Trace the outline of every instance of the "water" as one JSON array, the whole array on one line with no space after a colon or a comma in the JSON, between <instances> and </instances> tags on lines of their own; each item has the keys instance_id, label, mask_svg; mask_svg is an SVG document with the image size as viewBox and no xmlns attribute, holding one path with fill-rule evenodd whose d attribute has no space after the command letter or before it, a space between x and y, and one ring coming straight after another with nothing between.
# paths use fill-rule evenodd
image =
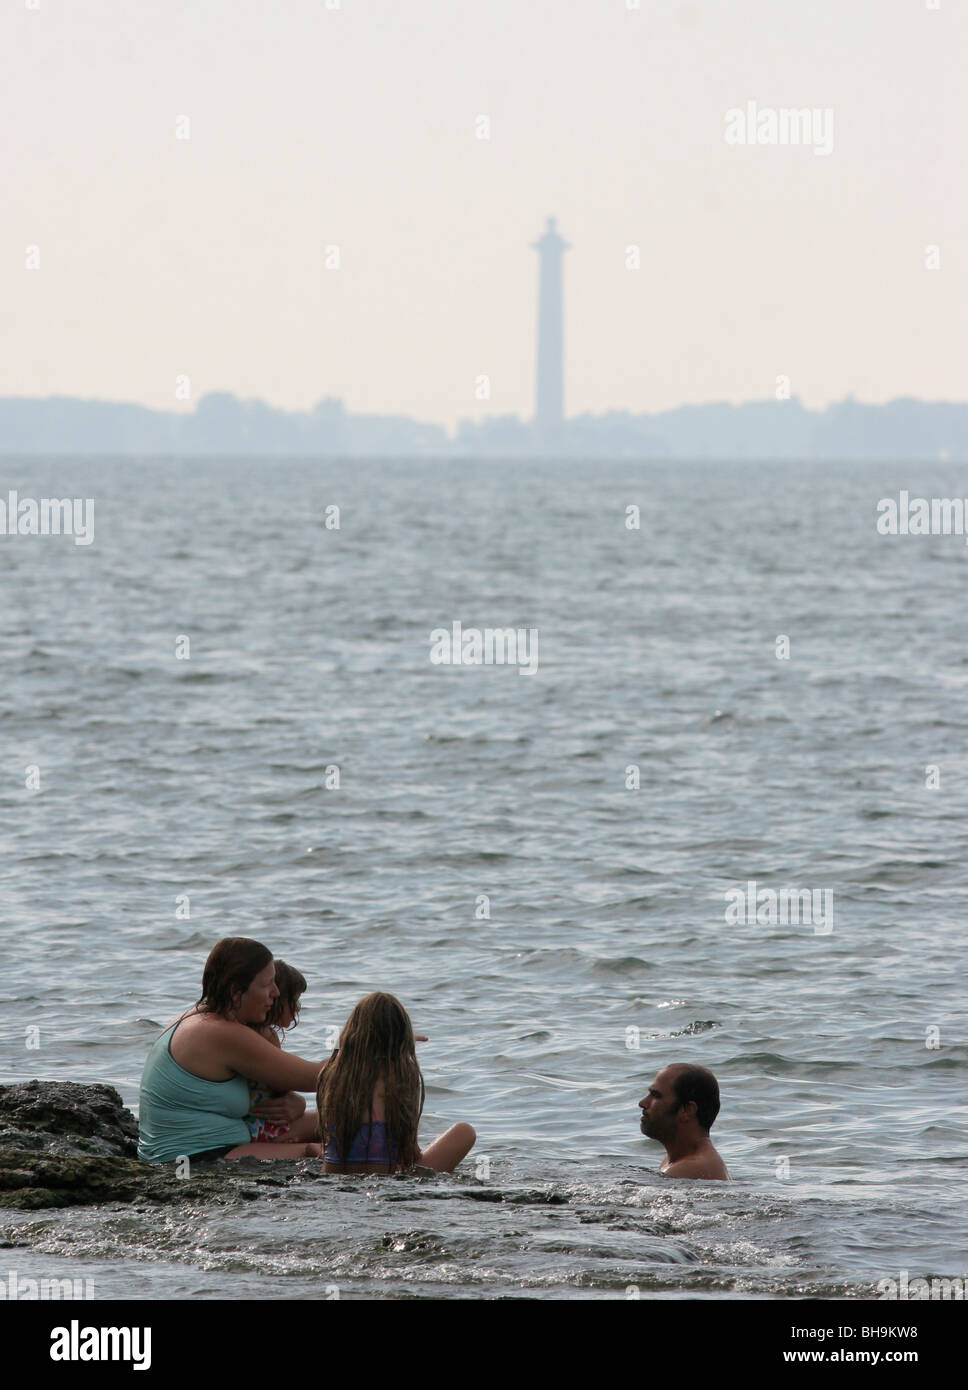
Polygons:
<instances>
[{"instance_id":1,"label":"water","mask_svg":"<svg viewBox=\"0 0 968 1390\"><path fill-rule=\"evenodd\" d=\"M454 1177L345 1179L253 1166L253 1200L196 1211L122 1208L0 1214L9 1264L20 1272L92 1278L98 1297L261 1296L621 1297L867 1295L882 1277L964 1274L967 1027L963 988L968 792L964 539L878 536L873 525L881 496L965 494L955 466L707 465L6 459L0 494L95 497L95 541L0 537L5 675L0 695L0 842L3 846L0 1014L4 1082L41 1076L113 1083L134 1109L143 1059L158 1029L198 996L203 958L219 935L251 934L304 971L311 985L288 1048L315 1059L357 998L374 987L398 993L429 1040L419 1051L428 1087L423 1138L460 1119L476 1125L479 1145ZM734 1184L677 1184L656 1174L662 1150L639 1135L637 1103L658 1067L678 1059L709 1065L719 1077L724 1105L713 1132ZM539 672L431 665L429 632L453 623L538 628ZM750 881L833 893L833 930L725 922L725 893ZM341 507L339 531L323 526L327 505ZM25 790L27 766L40 767L40 791ZM190 637L190 661L174 657L178 636ZM626 529L629 505L641 507L641 530Z\"/></svg>"}]
</instances>

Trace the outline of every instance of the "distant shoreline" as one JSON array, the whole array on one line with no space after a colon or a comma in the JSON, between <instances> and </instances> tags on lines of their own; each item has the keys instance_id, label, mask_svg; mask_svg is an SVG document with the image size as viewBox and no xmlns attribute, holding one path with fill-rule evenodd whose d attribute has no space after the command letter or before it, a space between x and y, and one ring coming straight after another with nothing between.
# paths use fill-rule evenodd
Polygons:
<instances>
[{"instance_id":1,"label":"distant shoreline","mask_svg":"<svg viewBox=\"0 0 968 1390\"><path fill-rule=\"evenodd\" d=\"M256 457L375 460L386 458L534 461L612 458L625 461L804 462L968 462L968 402L931 402L902 397L882 404L865 404L850 397L817 411L806 409L797 398L686 405L652 414L620 410L568 417L556 428L540 430L534 422L510 415L460 421L453 437L442 425L399 415L352 414L335 398L323 399L309 412L289 412L226 392L204 394L192 410L163 411L139 404L61 396L0 398L0 456Z\"/></svg>"}]
</instances>

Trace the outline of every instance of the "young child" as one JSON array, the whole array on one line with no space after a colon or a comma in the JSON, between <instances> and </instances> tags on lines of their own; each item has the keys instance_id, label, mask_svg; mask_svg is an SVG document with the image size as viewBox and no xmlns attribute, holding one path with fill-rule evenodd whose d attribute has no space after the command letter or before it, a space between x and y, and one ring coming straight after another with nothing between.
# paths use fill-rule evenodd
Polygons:
<instances>
[{"instance_id":1,"label":"young child","mask_svg":"<svg viewBox=\"0 0 968 1390\"><path fill-rule=\"evenodd\" d=\"M262 1024L252 1026L268 1041L281 1049L284 1030L297 1026L300 998L307 988L307 981L300 972L278 958L275 962L275 983L279 993ZM276 1098L277 1094L258 1082L249 1081L249 1100L250 1112L245 1118L253 1142L288 1142L305 1137L316 1137L315 1112L308 1112L295 1122L299 1131L298 1136L294 1131L294 1125L269 1120L251 1113L254 1108L267 1100Z\"/></svg>"},{"instance_id":2,"label":"young child","mask_svg":"<svg viewBox=\"0 0 968 1390\"><path fill-rule=\"evenodd\" d=\"M320 1133L325 1140L324 1171L331 1173L387 1173L420 1165L440 1171L452 1171L472 1148L477 1134L467 1123L457 1123L422 1151L418 1143L418 1128L426 1092L415 1052L415 1038L409 1017L395 996L372 992L354 1007L341 1033L338 1046L321 1074L317 1095Z\"/></svg>"}]
</instances>

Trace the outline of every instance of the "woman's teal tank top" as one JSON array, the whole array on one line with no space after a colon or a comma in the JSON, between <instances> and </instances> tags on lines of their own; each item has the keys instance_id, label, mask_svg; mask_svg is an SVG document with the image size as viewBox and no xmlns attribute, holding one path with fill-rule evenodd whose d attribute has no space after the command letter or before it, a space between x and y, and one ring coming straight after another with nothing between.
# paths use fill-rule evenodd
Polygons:
<instances>
[{"instance_id":1,"label":"woman's teal tank top","mask_svg":"<svg viewBox=\"0 0 968 1390\"><path fill-rule=\"evenodd\" d=\"M139 1112L139 1157L152 1162L163 1162L215 1148L249 1143L251 1136L243 1117L249 1112L249 1089L247 1080L238 1075L219 1083L199 1077L180 1066L170 1054L170 1040L177 1026L177 1021L156 1040L146 1060L141 1082Z\"/></svg>"}]
</instances>

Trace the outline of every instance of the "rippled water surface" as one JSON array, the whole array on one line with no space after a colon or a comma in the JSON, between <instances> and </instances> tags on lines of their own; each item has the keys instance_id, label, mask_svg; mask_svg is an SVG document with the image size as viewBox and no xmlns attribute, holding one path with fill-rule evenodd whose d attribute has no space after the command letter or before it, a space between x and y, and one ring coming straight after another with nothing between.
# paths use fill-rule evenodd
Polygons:
<instances>
[{"instance_id":1,"label":"rippled water surface","mask_svg":"<svg viewBox=\"0 0 968 1390\"><path fill-rule=\"evenodd\" d=\"M416 1296L622 1297L631 1285L647 1295L855 1296L896 1274L965 1274L966 1081L965 930L968 781L967 548L962 537L878 537L874 524L879 497L966 493L955 467L686 465L6 459L0 494L95 497L94 545L58 538L0 537L4 670L0 699L3 1081L43 1076L114 1083L134 1109L144 1055L161 1026L198 996L203 957L219 935L252 934L302 970L311 985L290 1049L315 1058L358 996L376 987L398 993L429 1040L420 1050L428 1091L424 1137L460 1118L476 1125L479 1145L457 1175L432 1179L321 1179L311 1165L252 1169L254 1200L195 1212L123 1208L2 1215L0 1234L18 1271L90 1276L99 1295ZM713 1135L736 1180L731 1186L675 1183L655 1173L662 1151L639 1135L636 1104L657 1068L678 1059L713 1067L724 1099ZM539 670L432 665L430 631L452 624L538 629ZM832 893L832 928L725 922L726 890L749 882ZM190 637L190 661L174 657L178 636ZM40 791L25 790L28 766L40 768ZM340 530L325 528L328 505L340 507ZM24 1047L26 1028L40 1028L40 1050Z\"/></svg>"}]
</instances>

